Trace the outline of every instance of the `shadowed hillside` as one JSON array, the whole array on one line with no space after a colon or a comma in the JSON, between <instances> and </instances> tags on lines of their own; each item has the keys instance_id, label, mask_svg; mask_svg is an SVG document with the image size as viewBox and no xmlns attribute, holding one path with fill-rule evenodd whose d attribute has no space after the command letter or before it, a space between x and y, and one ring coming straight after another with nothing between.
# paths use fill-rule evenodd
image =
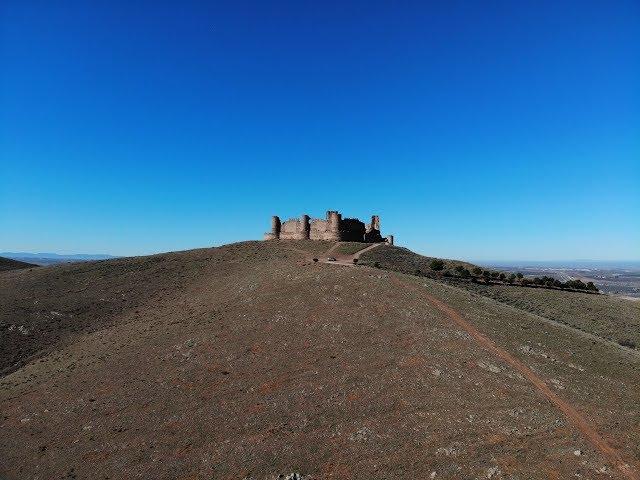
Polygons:
<instances>
[{"instance_id":1,"label":"shadowed hillside","mask_svg":"<svg viewBox=\"0 0 640 480\"><path fill-rule=\"evenodd\" d=\"M455 285L366 266L343 266L311 261L334 246L328 242L246 242L216 248L8 272L0 276L0 306L4 375L0 383L2 478L166 478L275 479L298 471L305 479L468 478L633 478L640 452L640 430L630 427L640 415L640 361L637 353Z\"/></svg>"},{"instance_id":2,"label":"shadowed hillside","mask_svg":"<svg viewBox=\"0 0 640 480\"><path fill-rule=\"evenodd\" d=\"M22 269L36 267L37 265L25 262L15 260L3 257L0 257L0 272L3 271Z\"/></svg>"}]
</instances>

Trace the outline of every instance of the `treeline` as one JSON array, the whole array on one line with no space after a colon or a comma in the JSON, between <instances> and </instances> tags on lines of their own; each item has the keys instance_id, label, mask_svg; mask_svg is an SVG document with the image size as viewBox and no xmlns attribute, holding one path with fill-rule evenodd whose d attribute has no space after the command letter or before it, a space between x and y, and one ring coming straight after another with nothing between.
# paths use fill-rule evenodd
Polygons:
<instances>
[{"instance_id":1,"label":"treeline","mask_svg":"<svg viewBox=\"0 0 640 480\"><path fill-rule=\"evenodd\" d=\"M481 281L485 283L493 283L497 282L502 283L526 286L532 286L561 289L580 290L591 292L597 292L599 291L593 282L584 282L578 279L561 282L560 280L547 276L531 278L527 278L521 273L508 273L484 269L480 267L475 267L471 270L461 265L457 265L452 271L443 271L445 267L444 261L436 259L431 261L429 266L433 271L438 272L442 271L442 276L455 276L468 279L476 282Z\"/></svg>"}]
</instances>

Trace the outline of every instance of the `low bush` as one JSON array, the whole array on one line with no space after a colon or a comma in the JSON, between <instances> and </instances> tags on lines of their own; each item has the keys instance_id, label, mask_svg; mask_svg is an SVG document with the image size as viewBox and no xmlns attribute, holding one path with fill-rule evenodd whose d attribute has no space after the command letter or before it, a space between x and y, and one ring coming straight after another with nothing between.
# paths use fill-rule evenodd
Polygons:
<instances>
[{"instance_id":1,"label":"low bush","mask_svg":"<svg viewBox=\"0 0 640 480\"><path fill-rule=\"evenodd\" d=\"M622 339L618 341L619 345L633 349L637 348L636 347L636 343L633 341L629 339Z\"/></svg>"},{"instance_id":2,"label":"low bush","mask_svg":"<svg viewBox=\"0 0 640 480\"><path fill-rule=\"evenodd\" d=\"M443 270L445 265L443 261L439 259L435 259L430 262L430 268L435 271L439 271Z\"/></svg>"}]
</instances>

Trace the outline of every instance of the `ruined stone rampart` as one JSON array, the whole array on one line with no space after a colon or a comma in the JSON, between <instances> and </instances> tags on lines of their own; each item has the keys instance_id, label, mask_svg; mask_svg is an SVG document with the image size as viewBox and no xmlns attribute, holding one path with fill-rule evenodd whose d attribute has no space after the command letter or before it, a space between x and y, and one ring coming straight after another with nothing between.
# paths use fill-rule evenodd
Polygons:
<instances>
[{"instance_id":1,"label":"ruined stone rampart","mask_svg":"<svg viewBox=\"0 0 640 480\"><path fill-rule=\"evenodd\" d=\"M373 216L370 224L365 225L362 221L352 218L343 219L341 214L336 211L328 211L325 219L312 219L307 215L281 222L279 216L272 216L271 231L265 234L265 240L302 240L306 239L317 240L344 241L377 242L388 241L393 244L393 237L383 238L380 232L380 221L378 216Z\"/></svg>"}]
</instances>

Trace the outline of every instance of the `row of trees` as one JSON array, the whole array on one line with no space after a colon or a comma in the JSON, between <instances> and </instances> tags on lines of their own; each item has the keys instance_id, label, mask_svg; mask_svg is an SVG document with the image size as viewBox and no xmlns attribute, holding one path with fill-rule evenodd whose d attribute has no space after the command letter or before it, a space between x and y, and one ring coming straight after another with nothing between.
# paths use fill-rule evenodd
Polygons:
<instances>
[{"instance_id":1,"label":"row of trees","mask_svg":"<svg viewBox=\"0 0 640 480\"><path fill-rule=\"evenodd\" d=\"M485 283L496 282L526 286L536 286L550 288L569 289L593 292L599 292L598 288L591 282L586 283L578 279L562 282L554 278L547 276L531 278L526 278L521 272L515 273L508 273L484 269L480 267L474 267L470 270L462 265L456 265L452 272L446 268L446 262L440 259L432 259L429 264L429 269L443 276L448 277L456 276L462 278L468 279L477 283L481 278ZM418 276L426 275L420 269L416 269L414 274ZM380 269L380 264L376 261L373 266Z\"/></svg>"},{"instance_id":2,"label":"row of trees","mask_svg":"<svg viewBox=\"0 0 640 480\"><path fill-rule=\"evenodd\" d=\"M474 279L483 278L487 283L490 281L498 281L513 284L517 283L526 286L532 285L552 288L584 290L594 292L598 292L598 288L591 281L586 283L578 279L561 282L560 280L547 276L531 278L525 278L521 272L507 274L507 273L483 269L480 267L474 267L471 271L467 268L461 265L457 265L454 269L457 275L463 278L470 278ZM444 269L444 263L440 260L433 260L430 266L432 270L438 271Z\"/></svg>"}]
</instances>

